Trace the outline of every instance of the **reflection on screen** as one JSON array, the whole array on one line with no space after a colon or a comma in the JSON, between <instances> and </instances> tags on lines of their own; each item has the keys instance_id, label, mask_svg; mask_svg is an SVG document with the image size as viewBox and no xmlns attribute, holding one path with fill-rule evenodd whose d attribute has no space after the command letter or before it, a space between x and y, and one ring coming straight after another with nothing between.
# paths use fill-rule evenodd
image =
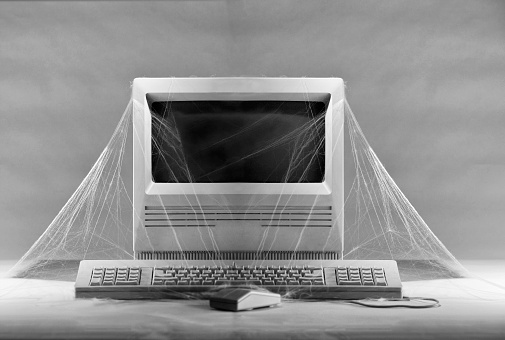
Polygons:
<instances>
[{"instance_id":1,"label":"reflection on screen","mask_svg":"<svg viewBox=\"0 0 505 340\"><path fill-rule=\"evenodd\" d=\"M152 123L152 173L153 181L159 183L231 183L235 182L250 183L315 183L324 181L325 158L324 138L326 103L317 101L259 101L159 101L151 103Z\"/></svg>"}]
</instances>

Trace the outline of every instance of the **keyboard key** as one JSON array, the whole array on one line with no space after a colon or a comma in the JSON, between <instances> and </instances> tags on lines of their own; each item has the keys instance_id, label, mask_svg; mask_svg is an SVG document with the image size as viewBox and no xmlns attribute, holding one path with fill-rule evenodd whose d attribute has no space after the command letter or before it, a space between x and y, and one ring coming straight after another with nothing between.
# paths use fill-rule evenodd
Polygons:
<instances>
[{"instance_id":1,"label":"keyboard key","mask_svg":"<svg viewBox=\"0 0 505 340\"><path fill-rule=\"evenodd\" d=\"M303 277L322 277L323 273L323 271L318 269L319 270L315 270L310 273L304 273Z\"/></svg>"},{"instance_id":2,"label":"keyboard key","mask_svg":"<svg viewBox=\"0 0 505 340\"><path fill-rule=\"evenodd\" d=\"M129 285L131 284L130 281L116 281L116 283L114 284L119 285Z\"/></svg>"},{"instance_id":3,"label":"keyboard key","mask_svg":"<svg viewBox=\"0 0 505 340\"><path fill-rule=\"evenodd\" d=\"M385 279L383 278L376 278L376 282L377 286L387 286L387 283Z\"/></svg>"},{"instance_id":4,"label":"keyboard key","mask_svg":"<svg viewBox=\"0 0 505 340\"><path fill-rule=\"evenodd\" d=\"M299 280L302 281L306 281L311 282L319 280L321 280L324 278L320 277L303 277Z\"/></svg>"},{"instance_id":5,"label":"keyboard key","mask_svg":"<svg viewBox=\"0 0 505 340\"><path fill-rule=\"evenodd\" d=\"M92 286L100 286L101 282L101 279L99 278L92 278L89 285Z\"/></svg>"},{"instance_id":6,"label":"keyboard key","mask_svg":"<svg viewBox=\"0 0 505 340\"><path fill-rule=\"evenodd\" d=\"M230 285L234 286L253 285L261 285L262 283L261 281L257 280L217 280L215 283L215 285Z\"/></svg>"},{"instance_id":7,"label":"keyboard key","mask_svg":"<svg viewBox=\"0 0 505 340\"><path fill-rule=\"evenodd\" d=\"M343 280L338 282L338 285L351 285L356 286L361 285L361 281L345 281Z\"/></svg>"},{"instance_id":8,"label":"keyboard key","mask_svg":"<svg viewBox=\"0 0 505 340\"><path fill-rule=\"evenodd\" d=\"M323 270L324 276L324 280L327 286L336 286L337 284L337 280L335 268L330 268L332 267L328 268L324 268Z\"/></svg>"}]
</instances>

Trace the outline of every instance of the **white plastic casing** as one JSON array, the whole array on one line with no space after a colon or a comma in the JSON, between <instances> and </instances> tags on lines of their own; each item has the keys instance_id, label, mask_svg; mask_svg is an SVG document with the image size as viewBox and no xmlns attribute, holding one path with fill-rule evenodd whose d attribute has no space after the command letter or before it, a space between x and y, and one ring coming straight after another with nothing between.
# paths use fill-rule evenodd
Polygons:
<instances>
[{"instance_id":1,"label":"white plastic casing","mask_svg":"<svg viewBox=\"0 0 505 340\"><path fill-rule=\"evenodd\" d=\"M344 160L344 84L341 78L242 78L136 78L133 83L133 94L134 208L134 251L136 255L144 252L201 251L252 252L259 251L335 251L340 259L343 250ZM264 100L270 98L280 100L304 100L329 94L329 103L325 118L325 174L323 183L153 183L151 172L151 114L146 97L148 93L168 99L203 98L214 100L241 100ZM148 217L157 216L154 221ZM292 218L293 214L297 214L297 219Z\"/></svg>"}]
</instances>

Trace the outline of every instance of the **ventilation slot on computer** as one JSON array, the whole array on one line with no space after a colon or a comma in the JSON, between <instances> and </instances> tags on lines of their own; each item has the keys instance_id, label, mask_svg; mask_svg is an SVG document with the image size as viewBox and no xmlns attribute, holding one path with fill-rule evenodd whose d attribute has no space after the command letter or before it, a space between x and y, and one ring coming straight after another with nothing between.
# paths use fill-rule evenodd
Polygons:
<instances>
[{"instance_id":1,"label":"ventilation slot on computer","mask_svg":"<svg viewBox=\"0 0 505 340\"><path fill-rule=\"evenodd\" d=\"M337 252L325 251L263 251L259 252L247 251L225 251L223 252L207 251L143 251L136 254L136 258L142 260L231 260L235 261L242 260L335 260L339 258Z\"/></svg>"},{"instance_id":2,"label":"ventilation slot on computer","mask_svg":"<svg viewBox=\"0 0 505 340\"><path fill-rule=\"evenodd\" d=\"M253 207L231 206L224 207L216 206L203 206L199 207L183 206L145 206L145 227L195 227L208 226L212 227L216 225L218 221L257 221L264 227L304 227L308 226L327 227L332 227L332 213L331 206L257 206Z\"/></svg>"}]
</instances>

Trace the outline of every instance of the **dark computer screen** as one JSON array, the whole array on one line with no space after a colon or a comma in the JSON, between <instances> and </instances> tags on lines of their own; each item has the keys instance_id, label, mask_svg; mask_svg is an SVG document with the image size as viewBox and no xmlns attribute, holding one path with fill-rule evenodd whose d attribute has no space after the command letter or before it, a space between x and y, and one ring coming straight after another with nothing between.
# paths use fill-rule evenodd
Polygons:
<instances>
[{"instance_id":1,"label":"dark computer screen","mask_svg":"<svg viewBox=\"0 0 505 340\"><path fill-rule=\"evenodd\" d=\"M326 103L321 101L279 101L243 100L221 101L204 100L206 101L157 101L150 103L152 123L152 177L154 182L161 183L300 183L315 183L324 181L325 157L325 148L324 144Z\"/></svg>"}]
</instances>

